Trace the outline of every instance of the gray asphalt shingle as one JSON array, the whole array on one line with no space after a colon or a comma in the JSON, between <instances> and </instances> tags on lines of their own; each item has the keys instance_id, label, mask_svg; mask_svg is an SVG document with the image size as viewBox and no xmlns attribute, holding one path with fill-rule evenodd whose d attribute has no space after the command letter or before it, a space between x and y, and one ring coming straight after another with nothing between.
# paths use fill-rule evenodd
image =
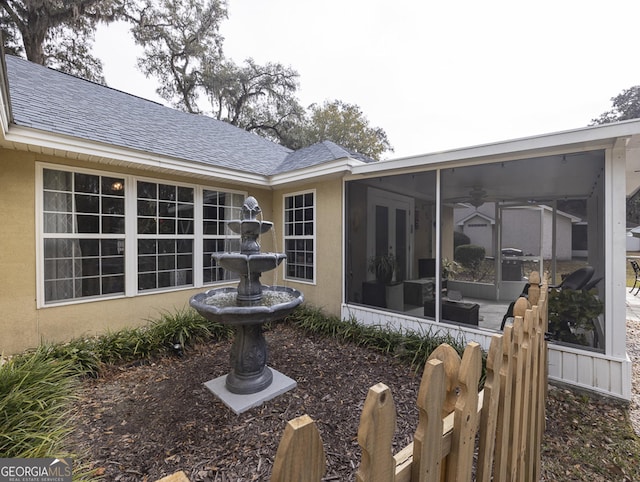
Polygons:
<instances>
[{"instance_id":1,"label":"gray asphalt shingle","mask_svg":"<svg viewBox=\"0 0 640 482\"><path fill-rule=\"evenodd\" d=\"M342 158L349 157L367 162L371 161L332 142L326 141L294 151L224 122L205 116L186 113L157 103L32 63L18 57L6 55L6 66L14 121L16 125L108 144L197 163L262 175L271 175L308 167Z\"/></svg>"}]
</instances>

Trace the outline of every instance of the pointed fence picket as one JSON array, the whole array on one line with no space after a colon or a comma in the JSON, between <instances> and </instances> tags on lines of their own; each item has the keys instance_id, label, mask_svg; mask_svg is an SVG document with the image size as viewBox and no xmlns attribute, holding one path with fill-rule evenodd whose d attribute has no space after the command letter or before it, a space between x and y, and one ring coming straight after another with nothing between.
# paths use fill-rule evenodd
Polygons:
<instances>
[{"instance_id":1,"label":"pointed fence picket","mask_svg":"<svg viewBox=\"0 0 640 482\"><path fill-rule=\"evenodd\" d=\"M461 359L450 345L442 345L433 352L425 365L417 399L419 418L413 441L394 455L392 445L396 415L391 389L381 383L370 388L363 407L357 437L363 455L356 476L358 482L418 482L471 481L474 474L477 481L514 482L539 480L542 436L545 428L545 407L547 391L547 349L545 337L548 322L547 305L547 281L541 287L538 273L530 275L529 301L520 297L514 308L514 323L506 326L503 333L493 335L487 356L484 388L478 392L482 368L481 347L475 341L468 344ZM310 417L304 415L288 423L276 455L271 482L320 481L326 470L326 463L320 434Z\"/></svg>"}]
</instances>

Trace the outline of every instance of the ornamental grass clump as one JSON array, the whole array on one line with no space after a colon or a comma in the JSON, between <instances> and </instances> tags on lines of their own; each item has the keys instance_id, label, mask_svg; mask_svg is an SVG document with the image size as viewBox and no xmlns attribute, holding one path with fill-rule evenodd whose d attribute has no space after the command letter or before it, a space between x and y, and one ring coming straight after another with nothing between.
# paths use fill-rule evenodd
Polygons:
<instances>
[{"instance_id":1,"label":"ornamental grass clump","mask_svg":"<svg viewBox=\"0 0 640 482\"><path fill-rule=\"evenodd\" d=\"M0 454L5 458L40 458L65 455L59 452L65 437L71 430L70 419L70 403L73 399L79 376L78 368L73 361L51 358L49 349L45 347L34 352L14 357L0 367Z\"/></svg>"},{"instance_id":2,"label":"ornamental grass clump","mask_svg":"<svg viewBox=\"0 0 640 482\"><path fill-rule=\"evenodd\" d=\"M206 320L190 307L170 312L162 312L157 319L150 320L148 325L141 327L124 329L89 338L78 338L66 343L41 347L51 358L74 361L78 371L86 375L97 376L103 364L114 364L146 359L171 352L180 354L191 345L210 340L228 339L232 333L232 328Z\"/></svg>"},{"instance_id":3,"label":"ornamental grass clump","mask_svg":"<svg viewBox=\"0 0 640 482\"><path fill-rule=\"evenodd\" d=\"M411 331L400 331L391 329L387 327L366 325L359 323L354 316L344 321L338 317L324 314L321 309L306 304L297 308L292 314L287 317L287 321L301 328L307 332L332 337L340 341L353 343L393 355L402 360L408 362L417 370L422 369L432 351L441 344L446 343L450 345L462 356L466 343L462 335L456 338L448 334L436 332L431 328L425 333L418 333Z\"/></svg>"},{"instance_id":4,"label":"ornamental grass clump","mask_svg":"<svg viewBox=\"0 0 640 482\"><path fill-rule=\"evenodd\" d=\"M151 325L147 331L148 338L157 349L165 349L169 348L176 349L178 345L183 349L189 346L209 340L214 339L225 339L230 338L233 332L233 328L229 326L207 320L191 308L187 308L171 312L166 311L161 313L159 319L151 321Z\"/></svg>"},{"instance_id":5,"label":"ornamental grass clump","mask_svg":"<svg viewBox=\"0 0 640 482\"><path fill-rule=\"evenodd\" d=\"M178 310L174 313L165 312L145 327L125 329L95 337L75 339L67 343L53 344L44 344L36 350L15 356L0 366L0 456L7 458L21 457L40 458L66 455L59 452L62 442L71 429L69 417L71 403L81 376L98 376L102 365L128 362L166 353L180 345L180 351L191 345L209 340L230 338L232 328L208 321L189 308Z\"/></svg>"}]
</instances>

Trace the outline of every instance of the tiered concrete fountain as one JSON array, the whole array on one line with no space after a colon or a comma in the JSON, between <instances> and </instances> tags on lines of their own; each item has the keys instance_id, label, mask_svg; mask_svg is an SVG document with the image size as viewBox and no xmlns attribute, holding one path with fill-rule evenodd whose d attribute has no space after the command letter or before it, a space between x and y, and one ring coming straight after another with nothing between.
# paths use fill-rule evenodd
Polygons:
<instances>
[{"instance_id":1,"label":"tiered concrete fountain","mask_svg":"<svg viewBox=\"0 0 640 482\"><path fill-rule=\"evenodd\" d=\"M247 197L243 205L241 219L228 222L229 229L241 236L240 252L220 252L212 255L219 265L228 270L239 274L241 280L236 288L218 288L194 295L189 304L207 319L234 326L236 332L230 355L231 370L228 374L205 383L208 388L237 414L277 396L295 387L295 381L267 366L267 347L262 325L267 322L280 319L288 314L303 301L303 294L299 291L285 286L263 286L260 281L261 273L276 269L287 256L282 253L261 253L258 237L272 229L273 223L256 219L261 210L255 198Z\"/></svg>"}]
</instances>

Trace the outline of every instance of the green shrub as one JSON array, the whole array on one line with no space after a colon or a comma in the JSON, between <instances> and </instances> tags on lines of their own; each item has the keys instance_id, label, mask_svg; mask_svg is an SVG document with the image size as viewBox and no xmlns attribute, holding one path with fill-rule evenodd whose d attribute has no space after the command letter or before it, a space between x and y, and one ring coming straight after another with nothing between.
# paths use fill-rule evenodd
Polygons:
<instances>
[{"instance_id":1,"label":"green shrub","mask_svg":"<svg viewBox=\"0 0 640 482\"><path fill-rule=\"evenodd\" d=\"M190 346L208 340L228 339L234 331L230 327L208 321L191 308L184 308L171 312L165 311L160 314L158 319L150 320L148 325L136 328L127 328L90 338L75 339L69 342L50 346L45 349L51 358L75 361L80 372L91 375L97 375L102 365L133 361L147 358L176 350L181 352Z\"/></svg>"},{"instance_id":2,"label":"green shrub","mask_svg":"<svg viewBox=\"0 0 640 482\"><path fill-rule=\"evenodd\" d=\"M79 372L73 360L52 359L49 348L45 347L34 352L15 357L0 367L0 454L6 458L26 457L31 458L40 458L66 455L59 452L64 438L70 431L70 403L73 399Z\"/></svg>"},{"instance_id":3,"label":"green shrub","mask_svg":"<svg viewBox=\"0 0 640 482\"><path fill-rule=\"evenodd\" d=\"M566 289L558 290L553 289L549 291L548 308L549 331L552 335L553 339L583 345L589 345L583 332L595 330L594 320L603 312L604 304L595 294L587 291Z\"/></svg>"},{"instance_id":4,"label":"green shrub","mask_svg":"<svg viewBox=\"0 0 640 482\"><path fill-rule=\"evenodd\" d=\"M454 254L454 260L468 270L474 281L478 279L486 253L484 247L470 244L461 245L456 248Z\"/></svg>"},{"instance_id":5,"label":"green shrub","mask_svg":"<svg viewBox=\"0 0 640 482\"><path fill-rule=\"evenodd\" d=\"M462 232L458 231L454 231L453 233L453 237L454 249L461 245L466 245L471 244L471 240L470 240L469 236Z\"/></svg>"}]
</instances>

